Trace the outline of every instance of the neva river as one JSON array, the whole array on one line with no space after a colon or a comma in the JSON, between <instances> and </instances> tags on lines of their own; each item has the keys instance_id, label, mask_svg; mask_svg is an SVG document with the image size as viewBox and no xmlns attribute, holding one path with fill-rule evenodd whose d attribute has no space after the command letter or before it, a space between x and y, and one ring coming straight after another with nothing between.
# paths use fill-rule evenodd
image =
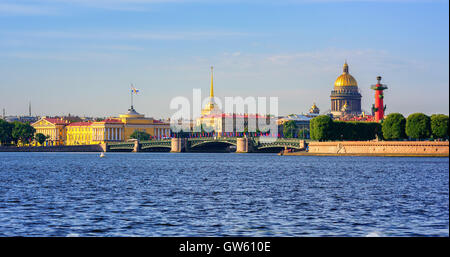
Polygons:
<instances>
[{"instance_id":1,"label":"neva river","mask_svg":"<svg viewBox=\"0 0 450 257\"><path fill-rule=\"evenodd\" d=\"M99 158L99 153L0 153L0 236L363 236L370 235L393 236L449 236L449 158L354 157L278 156L274 154L172 153L107 153L105 158Z\"/></svg>"}]
</instances>

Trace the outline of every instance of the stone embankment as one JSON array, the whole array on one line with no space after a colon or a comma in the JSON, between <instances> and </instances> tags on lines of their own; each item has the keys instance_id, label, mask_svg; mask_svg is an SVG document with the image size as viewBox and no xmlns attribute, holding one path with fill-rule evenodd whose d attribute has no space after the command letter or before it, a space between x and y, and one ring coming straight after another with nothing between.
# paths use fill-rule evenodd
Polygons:
<instances>
[{"instance_id":1,"label":"stone embankment","mask_svg":"<svg viewBox=\"0 0 450 257\"><path fill-rule=\"evenodd\" d=\"M310 142L308 148L308 152L285 152L284 155L321 155L344 156L430 156L449 157L449 141L334 141L332 142Z\"/></svg>"},{"instance_id":2,"label":"stone embankment","mask_svg":"<svg viewBox=\"0 0 450 257\"><path fill-rule=\"evenodd\" d=\"M26 147L6 146L0 146L0 152L103 152L105 149L105 145L101 144L96 144L94 145L87 145L65 146L48 146L30 147Z\"/></svg>"}]
</instances>

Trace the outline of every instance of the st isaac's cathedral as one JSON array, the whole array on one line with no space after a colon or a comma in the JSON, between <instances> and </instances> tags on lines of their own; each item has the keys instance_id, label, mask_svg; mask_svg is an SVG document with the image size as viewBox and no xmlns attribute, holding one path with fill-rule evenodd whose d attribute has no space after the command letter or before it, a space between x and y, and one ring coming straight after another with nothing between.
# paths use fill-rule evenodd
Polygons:
<instances>
[{"instance_id":1,"label":"st isaac's cathedral","mask_svg":"<svg viewBox=\"0 0 450 257\"><path fill-rule=\"evenodd\" d=\"M361 95L359 91L357 82L353 76L349 74L349 67L346 61L343 67L343 72L336 80L334 84L334 90L331 91L331 114L336 117L339 117L345 115L360 115L362 111L361 110Z\"/></svg>"}]
</instances>

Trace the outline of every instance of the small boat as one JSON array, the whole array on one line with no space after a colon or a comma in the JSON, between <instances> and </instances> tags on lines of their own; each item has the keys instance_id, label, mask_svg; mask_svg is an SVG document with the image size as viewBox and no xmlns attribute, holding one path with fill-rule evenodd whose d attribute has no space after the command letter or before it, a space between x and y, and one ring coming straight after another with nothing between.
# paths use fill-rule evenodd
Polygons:
<instances>
[{"instance_id":1,"label":"small boat","mask_svg":"<svg viewBox=\"0 0 450 257\"><path fill-rule=\"evenodd\" d=\"M105 157L104 152L101 152L100 157Z\"/></svg>"}]
</instances>

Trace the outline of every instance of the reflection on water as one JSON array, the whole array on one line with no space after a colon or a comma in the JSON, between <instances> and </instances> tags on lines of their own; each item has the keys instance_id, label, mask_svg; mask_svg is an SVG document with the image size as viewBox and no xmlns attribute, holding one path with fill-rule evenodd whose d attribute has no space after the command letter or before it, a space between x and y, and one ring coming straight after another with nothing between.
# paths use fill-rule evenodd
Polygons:
<instances>
[{"instance_id":1,"label":"reflection on water","mask_svg":"<svg viewBox=\"0 0 450 257\"><path fill-rule=\"evenodd\" d=\"M106 158L99 158L98 153L0 153L0 236L7 236L423 236L449 236L449 158L342 157L278 156L273 154L143 153L107 153Z\"/></svg>"}]
</instances>

